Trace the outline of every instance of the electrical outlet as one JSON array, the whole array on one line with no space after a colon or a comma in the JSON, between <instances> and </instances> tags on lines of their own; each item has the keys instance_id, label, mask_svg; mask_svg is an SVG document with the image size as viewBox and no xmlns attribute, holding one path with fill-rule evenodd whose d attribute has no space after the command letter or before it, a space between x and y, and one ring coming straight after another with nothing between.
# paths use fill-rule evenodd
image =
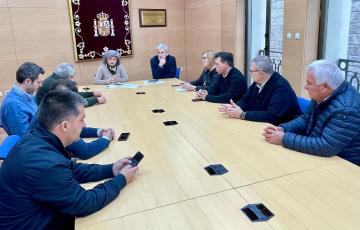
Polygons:
<instances>
[{"instance_id":1,"label":"electrical outlet","mask_svg":"<svg viewBox=\"0 0 360 230\"><path fill-rule=\"evenodd\" d=\"M287 39L292 39L292 33L287 33Z\"/></svg>"},{"instance_id":2,"label":"electrical outlet","mask_svg":"<svg viewBox=\"0 0 360 230\"><path fill-rule=\"evenodd\" d=\"M300 40L301 38L301 36L299 32L298 32L296 33L295 34L295 40Z\"/></svg>"}]
</instances>

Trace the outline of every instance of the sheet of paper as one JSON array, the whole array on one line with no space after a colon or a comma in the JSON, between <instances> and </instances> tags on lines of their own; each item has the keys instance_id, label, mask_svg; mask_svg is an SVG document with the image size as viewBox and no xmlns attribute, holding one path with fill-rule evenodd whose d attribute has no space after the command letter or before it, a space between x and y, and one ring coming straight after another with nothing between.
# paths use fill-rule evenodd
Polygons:
<instances>
[{"instance_id":1,"label":"sheet of paper","mask_svg":"<svg viewBox=\"0 0 360 230\"><path fill-rule=\"evenodd\" d=\"M178 92L187 92L187 90L180 87L177 87L176 90Z\"/></svg>"},{"instance_id":2,"label":"sheet of paper","mask_svg":"<svg viewBox=\"0 0 360 230\"><path fill-rule=\"evenodd\" d=\"M141 86L137 84L127 83L118 83L114 84L111 84L103 86L108 89L122 88L135 89L140 87Z\"/></svg>"},{"instance_id":3,"label":"sheet of paper","mask_svg":"<svg viewBox=\"0 0 360 230\"><path fill-rule=\"evenodd\" d=\"M161 84L165 82L157 79L152 79L150 80L145 80L144 83L145 85L156 84Z\"/></svg>"}]
</instances>

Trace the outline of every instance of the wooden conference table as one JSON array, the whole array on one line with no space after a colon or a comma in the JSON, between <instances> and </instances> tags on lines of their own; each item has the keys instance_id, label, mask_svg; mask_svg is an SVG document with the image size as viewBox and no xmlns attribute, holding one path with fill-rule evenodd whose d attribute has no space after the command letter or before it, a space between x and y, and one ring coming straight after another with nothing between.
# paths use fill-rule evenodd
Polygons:
<instances>
[{"instance_id":1,"label":"wooden conference table","mask_svg":"<svg viewBox=\"0 0 360 230\"><path fill-rule=\"evenodd\" d=\"M103 164L111 163L125 156L132 156L139 150L145 155L135 179L121 192L119 197L99 212L84 218L76 218L76 229L207 229L360 229L360 168L337 157L322 158L300 153L266 143L262 135L262 130L267 124L226 118L217 112L218 105L206 102L191 102L195 92L179 92L172 85L179 84L180 80L172 79L156 85L144 85L143 81L131 82L142 86L136 89L106 89L102 86L87 86L92 90L101 90L107 98L107 104L86 108L86 125L93 127L114 128L118 136L122 132L131 132L129 139L124 142L113 141L105 152L83 162ZM251 203L263 203L275 214L268 222L252 222L240 209ZM202 168L211 164L223 164L230 172L220 176L211 176ZM163 122L173 120L179 123L174 126L165 126ZM88 190L98 183L89 183L82 186ZM153 113L152 109L164 109L164 113ZM141 91L147 94L135 94Z\"/></svg>"}]
</instances>

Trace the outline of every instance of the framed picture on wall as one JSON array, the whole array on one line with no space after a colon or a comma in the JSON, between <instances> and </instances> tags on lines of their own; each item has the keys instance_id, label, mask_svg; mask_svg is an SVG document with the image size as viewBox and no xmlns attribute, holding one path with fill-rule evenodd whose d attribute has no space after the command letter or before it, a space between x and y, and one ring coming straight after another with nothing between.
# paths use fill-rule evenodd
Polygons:
<instances>
[{"instance_id":1,"label":"framed picture on wall","mask_svg":"<svg viewBox=\"0 0 360 230\"><path fill-rule=\"evenodd\" d=\"M139 9L139 17L140 27L166 27L167 25L166 10L164 9Z\"/></svg>"},{"instance_id":2,"label":"framed picture on wall","mask_svg":"<svg viewBox=\"0 0 360 230\"><path fill-rule=\"evenodd\" d=\"M69 10L75 57L76 62L95 59L102 57L103 53L110 49L118 51L122 57L131 56L133 55L132 46L131 29L130 25L129 0L96 1L88 0L68 0L69 4Z\"/></svg>"}]
</instances>

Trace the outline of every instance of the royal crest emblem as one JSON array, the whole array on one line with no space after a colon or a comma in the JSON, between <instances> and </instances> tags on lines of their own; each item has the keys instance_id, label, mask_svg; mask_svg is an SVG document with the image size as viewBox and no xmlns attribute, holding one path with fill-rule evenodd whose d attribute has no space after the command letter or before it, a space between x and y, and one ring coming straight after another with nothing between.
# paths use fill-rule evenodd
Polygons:
<instances>
[{"instance_id":1,"label":"royal crest emblem","mask_svg":"<svg viewBox=\"0 0 360 230\"><path fill-rule=\"evenodd\" d=\"M115 36L114 24L113 19L110 19L109 21L109 15L103 12L97 14L97 19L94 19L94 37L98 37L99 35L105 37L110 35L111 36Z\"/></svg>"}]
</instances>

